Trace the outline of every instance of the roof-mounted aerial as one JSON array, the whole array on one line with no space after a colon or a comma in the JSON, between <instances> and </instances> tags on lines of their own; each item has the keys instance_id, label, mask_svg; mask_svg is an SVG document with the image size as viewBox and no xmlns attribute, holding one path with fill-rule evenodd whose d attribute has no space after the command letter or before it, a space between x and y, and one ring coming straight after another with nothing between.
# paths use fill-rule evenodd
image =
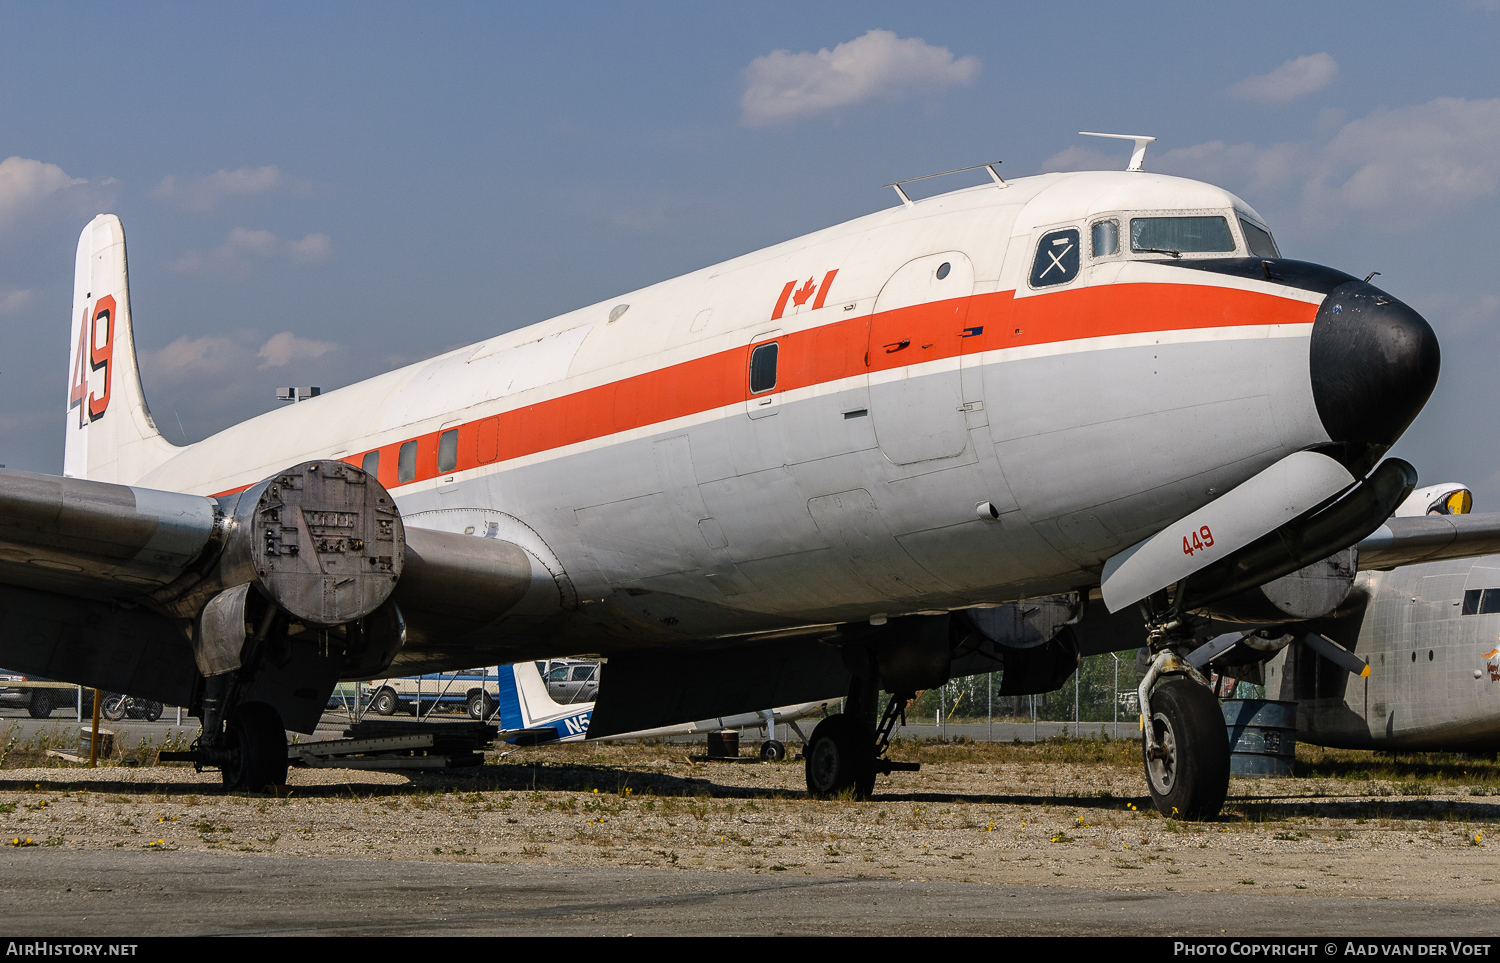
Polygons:
<instances>
[{"instance_id":1,"label":"roof-mounted aerial","mask_svg":"<svg viewBox=\"0 0 1500 963\"><path fill-rule=\"evenodd\" d=\"M1085 136L1091 136L1115 139L1132 140L1134 144L1134 149L1129 163L1126 170L1139 172L1143 170L1143 163L1147 144L1153 142L1156 138L1152 136L1094 132L1083 131L1078 134Z\"/></svg>"},{"instance_id":2,"label":"roof-mounted aerial","mask_svg":"<svg viewBox=\"0 0 1500 963\"><path fill-rule=\"evenodd\" d=\"M914 207L914 202L903 189L901 185L925 179L981 169L986 169L997 186L1002 189L1008 186L995 168L1003 161L997 161L989 163L928 175L901 180L884 186L894 188L905 206L909 208Z\"/></svg>"}]
</instances>

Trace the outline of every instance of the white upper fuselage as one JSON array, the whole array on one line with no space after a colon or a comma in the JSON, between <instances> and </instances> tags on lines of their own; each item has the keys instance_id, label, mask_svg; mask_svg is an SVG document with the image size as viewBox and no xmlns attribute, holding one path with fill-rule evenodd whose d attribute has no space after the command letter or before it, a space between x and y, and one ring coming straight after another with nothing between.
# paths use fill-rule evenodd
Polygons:
<instances>
[{"instance_id":1,"label":"white upper fuselage","mask_svg":"<svg viewBox=\"0 0 1500 963\"><path fill-rule=\"evenodd\" d=\"M1091 225L1111 217L1125 231L1132 215L1222 215L1233 233L1233 258L1250 254L1242 220L1260 221L1242 201L1212 185L1143 172L1050 174L975 188L892 208L660 283L268 413L180 450L131 484L204 494L234 492L292 464L329 456L360 464L372 453L408 524L515 540L548 566L580 604L606 599L613 634L664 639L695 638L990 603L1095 584L1102 561L1294 451L1329 441L1315 408L1308 370L1308 339L1321 294L1281 284L1176 267L1161 253L1091 254ZM1061 252L1072 229L1074 264L1034 284L1046 238ZM776 342L770 387L751 383L751 349Z\"/></svg>"}]
</instances>

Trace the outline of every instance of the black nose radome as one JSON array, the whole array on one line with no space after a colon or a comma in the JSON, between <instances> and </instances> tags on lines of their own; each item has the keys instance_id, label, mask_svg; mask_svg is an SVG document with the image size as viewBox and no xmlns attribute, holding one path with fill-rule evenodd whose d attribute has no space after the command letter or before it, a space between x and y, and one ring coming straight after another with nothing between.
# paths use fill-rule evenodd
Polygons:
<instances>
[{"instance_id":1,"label":"black nose radome","mask_svg":"<svg viewBox=\"0 0 1500 963\"><path fill-rule=\"evenodd\" d=\"M1335 443L1385 449L1394 443L1419 412L1436 385L1440 364L1439 346L1435 334L1424 318L1405 304L1366 282L1350 281L1334 288L1324 299L1316 315L1311 337L1310 372L1315 405L1326 431Z\"/></svg>"}]
</instances>

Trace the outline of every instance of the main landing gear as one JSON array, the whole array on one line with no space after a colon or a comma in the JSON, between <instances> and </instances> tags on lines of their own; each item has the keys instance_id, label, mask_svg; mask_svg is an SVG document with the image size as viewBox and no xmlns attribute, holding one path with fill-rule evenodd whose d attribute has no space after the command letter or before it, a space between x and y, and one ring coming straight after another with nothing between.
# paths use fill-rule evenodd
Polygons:
<instances>
[{"instance_id":1,"label":"main landing gear","mask_svg":"<svg viewBox=\"0 0 1500 963\"><path fill-rule=\"evenodd\" d=\"M224 747L229 754L222 768L223 783L227 789L254 792L264 791L268 786L285 785L288 769L288 757L285 732L280 716L272 706L264 703L251 702L240 705L231 715L225 732Z\"/></svg>"},{"instance_id":2,"label":"main landing gear","mask_svg":"<svg viewBox=\"0 0 1500 963\"><path fill-rule=\"evenodd\" d=\"M201 713L203 732L188 752L162 752L161 760L192 762L200 772L204 766L220 768L224 787L229 791L260 792L285 784L288 770L286 733L280 713L268 703L252 701L231 701L237 693L236 679L238 672L232 671L205 679Z\"/></svg>"},{"instance_id":3,"label":"main landing gear","mask_svg":"<svg viewBox=\"0 0 1500 963\"><path fill-rule=\"evenodd\" d=\"M1155 808L1166 817L1196 821L1212 819L1219 814L1227 794L1230 766L1228 737L1220 705L1207 679L1182 657L1192 637L1182 638L1184 626L1176 621L1151 629L1150 648L1156 653L1138 691L1143 721L1143 761L1148 788Z\"/></svg>"},{"instance_id":4,"label":"main landing gear","mask_svg":"<svg viewBox=\"0 0 1500 963\"><path fill-rule=\"evenodd\" d=\"M898 718L904 724L904 711L914 694L896 694L891 697L878 725L874 722L879 690L874 681L857 677L852 680L844 712L824 718L814 730L804 750L808 793L816 798L831 798L848 792L860 800L872 795L876 775L900 771L917 771L921 764L897 762L883 758Z\"/></svg>"}]
</instances>

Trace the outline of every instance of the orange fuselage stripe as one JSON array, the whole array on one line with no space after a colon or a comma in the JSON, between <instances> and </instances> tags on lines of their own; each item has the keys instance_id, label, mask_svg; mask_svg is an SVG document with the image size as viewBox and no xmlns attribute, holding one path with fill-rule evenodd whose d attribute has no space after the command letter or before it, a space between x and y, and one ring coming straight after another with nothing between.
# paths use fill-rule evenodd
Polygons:
<instances>
[{"instance_id":1,"label":"orange fuselage stripe","mask_svg":"<svg viewBox=\"0 0 1500 963\"><path fill-rule=\"evenodd\" d=\"M1224 327L1312 323L1316 305L1262 293L1205 285L1173 284L1111 284L1018 299L1009 291L935 302L845 319L766 340L779 341L776 392L814 386L874 372L1000 349L1119 335ZM445 429L458 431L456 468L438 472L439 435L436 431L380 446L378 478L388 489L510 460L735 404L749 400L748 370L751 343ZM417 445L415 477L406 483L397 480L400 447L414 441ZM358 466L369 451L343 459Z\"/></svg>"}]
</instances>

